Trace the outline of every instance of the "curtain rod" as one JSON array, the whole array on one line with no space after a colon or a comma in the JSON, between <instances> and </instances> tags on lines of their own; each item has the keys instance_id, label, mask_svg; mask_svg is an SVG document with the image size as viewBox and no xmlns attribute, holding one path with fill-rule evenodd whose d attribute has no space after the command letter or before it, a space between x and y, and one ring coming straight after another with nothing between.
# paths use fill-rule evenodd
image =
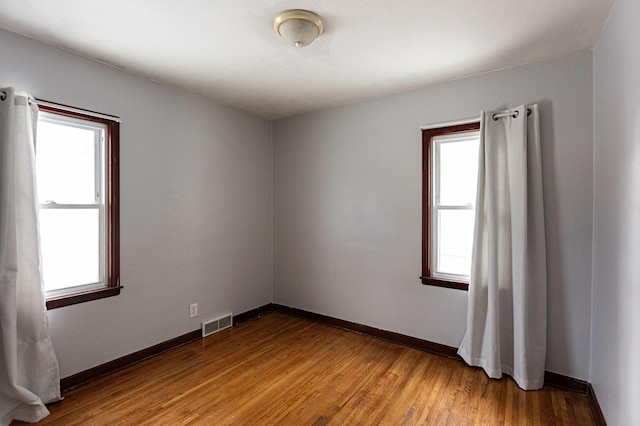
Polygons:
<instances>
[{"instance_id":1,"label":"curtain rod","mask_svg":"<svg viewBox=\"0 0 640 426\"><path fill-rule=\"evenodd\" d=\"M480 117L473 117L475 118L470 118L452 121L435 123L430 124L426 125L420 127L420 130L430 130L436 128L453 126L467 124L480 121ZM493 113L492 117L495 122L499 118L510 116L513 118L518 118L519 112L517 111L505 111L501 112ZM527 108L527 116L530 116L532 112L531 108Z\"/></svg>"},{"instance_id":2,"label":"curtain rod","mask_svg":"<svg viewBox=\"0 0 640 426\"><path fill-rule=\"evenodd\" d=\"M81 114L97 118L110 120L115 121L119 123L122 121L119 117L111 115L100 113L94 111L73 107L36 98L32 98L37 105L42 106L54 108L69 112Z\"/></svg>"},{"instance_id":3,"label":"curtain rod","mask_svg":"<svg viewBox=\"0 0 640 426\"><path fill-rule=\"evenodd\" d=\"M499 118L510 116L513 118L517 118L519 114L519 111L515 110L517 111L505 111L497 113L492 114L492 118L495 122ZM532 111L530 108L527 108L527 116L531 115Z\"/></svg>"}]
</instances>

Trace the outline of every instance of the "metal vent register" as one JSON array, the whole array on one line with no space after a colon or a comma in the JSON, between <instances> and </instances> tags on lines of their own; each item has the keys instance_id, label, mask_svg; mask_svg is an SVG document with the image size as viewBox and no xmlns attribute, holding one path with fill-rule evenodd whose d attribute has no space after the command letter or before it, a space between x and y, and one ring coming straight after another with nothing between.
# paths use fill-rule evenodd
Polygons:
<instances>
[{"instance_id":1,"label":"metal vent register","mask_svg":"<svg viewBox=\"0 0 640 426\"><path fill-rule=\"evenodd\" d=\"M212 319L202 322L202 336L203 338L224 329L231 327L233 323L232 319L233 317L231 313L225 315L218 318Z\"/></svg>"}]
</instances>

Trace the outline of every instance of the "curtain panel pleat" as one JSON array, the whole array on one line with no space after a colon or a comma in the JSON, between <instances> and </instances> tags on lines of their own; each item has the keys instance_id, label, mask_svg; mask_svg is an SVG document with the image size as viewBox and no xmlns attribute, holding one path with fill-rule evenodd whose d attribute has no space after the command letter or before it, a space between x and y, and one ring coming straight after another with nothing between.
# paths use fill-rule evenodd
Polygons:
<instances>
[{"instance_id":1,"label":"curtain panel pleat","mask_svg":"<svg viewBox=\"0 0 640 426\"><path fill-rule=\"evenodd\" d=\"M470 365L482 367L490 378L500 378L503 373L511 376L522 389L530 390L543 388L546 354L547 289L545 236L538 105L522 106L507 111L513 114L497 118L498 112L481 112L481 132L475 229L468 301L467 329L457 353Z\"/></svg>"},{"instance_id":2,"label":"curtain panel pleat","mask_svg":"<svg viewBox=\"0 0 640 426\"><path fill-rule=\"evenodd\" d=\"M35 155L34 144L38 110L28 94L16 91L12 88L0 89L0 418L0 425L8 425L13 419L31 422L40 420L50 414L44 404L60 399L58 364L49 335L47 314L42 283L38 226L38 209L35 180Z\"/></svg>"}]
</instances>

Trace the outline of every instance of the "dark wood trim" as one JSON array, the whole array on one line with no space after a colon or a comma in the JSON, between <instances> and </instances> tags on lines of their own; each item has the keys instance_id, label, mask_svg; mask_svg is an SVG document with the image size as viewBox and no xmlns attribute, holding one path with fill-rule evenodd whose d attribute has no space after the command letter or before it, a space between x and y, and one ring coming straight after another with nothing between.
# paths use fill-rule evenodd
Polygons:
<instances>
[{"instance_id":1,"label":"dark wood trim","mask_svg":"<svg viewBox=\"0 0 640 426\"><path fill-rule=\"evenodd\" d=\"M544 381L546 385L552 386L556 388L570 391L586 395L588 391L588 382L560 374L548 371L545 371Z\"/></svg>"},{"instance_id":2,"label":"dark wood trim","mask_svg":"<svg viewBox=\"0 0 640 426\"><path fill-rule=\"evenodd\" d=\"M422 246L422 271L421 282L426 285L430 285L468 291L468 283L463 282L451 281L432 277L431 252L432 254L431 233L431 226L432 214L430 206L433 195L433 184L430 170L430 166L432 162L432 140L434 136L466 132L472 131L476 131L480 129L480 121L469 123L423 130L422 133Z\"/></svg>"},{"instance_id":3,"label":"dark wood trim","mask_svg":"<svg viewBox=\"0 0 640 426\"><path fill-rule=\"evenodd\" d=\"M187 343L201 339L202 331L199 329L193 331L128 355L119 358L89 369L61 379L60 386L63 391L97 379L134 364ZM272 303L241 313L233 317L234 325L236 325L269 312L275 311Z\"/></svg>"},{"instance_id":4,"label":"dark wood trim","mask_svg":"<svg viewBox=\"0 0 640 426\"><path fill-rule=\"evenodd\" d=\"M63 391L97 379L164 352L174 348L199 339L201 338L201 330L199 329L177 337L125 356L119 358L89 369L61 379L60 386Z\"/></svg>"},{"instance_id":5,"label":"dark wood trim","mask_svg":"<svg viewBox=\"0 0 640 426\"><path fill-rule=\"evenodd\" d=\"M399 344L442 356L453 358L460 358L457 354L457 348L432 342L390 331L379 329L369 326L327 316L277 304L273 304L273 309L278 312L322 323L374 337L391 342Z\"/></svg>"},{"instance_id":6,"label":"dark wood trim","mask_svg":"<svg viewBox=\"0 0 640 426\"><path fill-rule=\"evenodd\" d=\"M108 123L108 136L106 148L107 156L109 159L107 166L107 200L108 228L107 232L108 242L107 255L108 286L111 287L116 287L120 286L120 187L119 171L120 145L120 123L116 121L112 121Z\"/></svg>"},{"instance_id":7,"label":"dark wood trim","mask_svg":"<svg viewBox=\"0 0 640 426\"><path fill-rule=\"evenodd\" d=\"M594 390L591 383L588 384L587 396L592 415L598 426L606 426L607 424L606 420L602 411Z\"/></svg>"},{"instance_id":8,"label":"dark wood trim","mask_svg":"<svg viewBox=\"0 0 640 426\"><path fill-rule=\"evenodd\" d=\"M112 287L105 287L98 289L77 293L55 297L47 298L46 302L46 306L48 310L85 302L119 295L122 288L121 286L114 286Z\"/></svg>"},{"instance_id":9,"label":"dark wood trim","mask_svg":"<svg viewBox=\"0 0 640 426\"><path fill-rule=\"evenodd\" d=\"M440 279L429 277L421 277L422 284L441 287L450 288L468 291L469 285L467 282L452 281L448 281Z\"/></svg>"},{"instance_id":10,"label":"dark wood trim","mask_svg":"<svg viewBox=\"0 0 640 426\"><path fill-rule=\"evenodd\" d=\"M105 171L106 176L105 213L107 217L106 246L107 255L106 264L106 286L99 289L51 297L46 300L46 309L53 309L108 297L119 295L121 290L120 279L120 214L119 197L120 193L119 160L120 125L116 116L112 119L90 115L91 111L85 110L90 114L84 114L75 107L73 112L65 109L65 105L60 104L60 109L50 105L39 105L39 109L57 115L85 120L96 123L107 125L107 133L105 143L106 166Z\"/></svg>"},{"instance_id":11,"label":"dark wood trim","mask_svg":"<svg viewBox=\"0 0 640 426\"><path fill-rule=\"evenodd\" d=\"M68 105L39 98L37 98L36 101L39 110L48 111L52 111L57 114L75 118L79 118L108 124L111 122L117 122L120 118L117 116L87 109Z\"/></svg>"},{"instance_id":12,"label":"dark wood trim","mask_svg":"<svg viewBox=\"0 0 640 426\"><path fill-rule=\"evenodd\" d=\"M430 255L432 251L432 247L430 235L431 231L431 216L430 201L432 197L432 179L430 175L431 151L431 139L434 135L423 131L422 134L422 283L425 284L425 277L431 277L430 264Z\"/></svg>"},{"instance_id":13,"label":"dark wood trim","mask_svg":"<svg viewBox=\"0 0 640 426\"><path fill-rule=\"evenodd\" d=\"M234 325L237 325L247 321L261 316L264 314L274 311L273 304L269 302L269 304L264 305L237 315L234 315L233 320Z\"/></svg>"}]
</instances>

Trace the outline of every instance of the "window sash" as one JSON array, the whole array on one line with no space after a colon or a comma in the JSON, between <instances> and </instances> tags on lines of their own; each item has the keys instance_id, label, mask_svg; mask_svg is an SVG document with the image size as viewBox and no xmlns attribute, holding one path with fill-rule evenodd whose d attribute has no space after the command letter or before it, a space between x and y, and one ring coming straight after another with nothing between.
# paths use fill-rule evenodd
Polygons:
<instances>
[{"instance_id":1,"label":"window sash","mask_svg":"<svg viewBox=\"0 0 640 426\"><path fill-rule=\"evenodd\" d=\"M40 111L38 117L38 122L42 122L85 130L93 132L94 136L93 146L94 154L94 201L95 205L104 204L104 195L107 190L105 163L106 157L106 135L108 131L108 126L103 123L93 121L65 115L61 115L45 111ZM52 203L42 203L41 206L46 205L62 205L51 199ZM36 146L36 156L37 154L37 144Z\"/></svg>"},{"instance_id":2,"label":"window sash","mask_svg":"<svg viewBox=\"0 0 640 426\"><path fill-rule=\"evenodd\" d=\"M99 223L98 236L99 239L98 244L99 268L98 272L99 280L96 282L88 283L81 285L72 285L62 288L50 290L45 289L45 297L56 297L62 295L101 288L108 286L107 263L107 241L106 236L107 224L106 209L104 204L67 204L47 203L38 205L41 210L97 210Z\"/></svg>"},{"instance_id":3,"label":"window sash","mask_svg":"<svg viewBox=\"0 0 640 426\"><path fill-rule=\"evenodd\" d=\"M440 250L441 244L441 239L440 224L439 220L441 211L474 211L476 207L472 205L448 206L442 206L432 205L432 212L431 231L432 239L431 262L432 268L431 275L435 278L459 282L468 282L471 276L467 274L458 274L442 271L439 258L441 254Z\"/></svg>"},{"instance_id":4,"label":"window sash","mask_svg":"<svg viewBox=\"0 0 640 426\"><path fill-rule=\"evenodd\" d=\"M470 202L464 204L452 203L444 203L441 201L442 197L441 192L442 188L441 181L442 172L441 161L442 156L441 154L443 145L455 144L469 142L476 142L479 138L479 132L465 132L465 133L449 135L435 136L432 140L432 163L431 168L432 172L433 194L432 205L440 207L448 206L454 208L456 207L461 208L469 207L474 208L475 200L469 200Z\"/></svg>"}]
</instances>

